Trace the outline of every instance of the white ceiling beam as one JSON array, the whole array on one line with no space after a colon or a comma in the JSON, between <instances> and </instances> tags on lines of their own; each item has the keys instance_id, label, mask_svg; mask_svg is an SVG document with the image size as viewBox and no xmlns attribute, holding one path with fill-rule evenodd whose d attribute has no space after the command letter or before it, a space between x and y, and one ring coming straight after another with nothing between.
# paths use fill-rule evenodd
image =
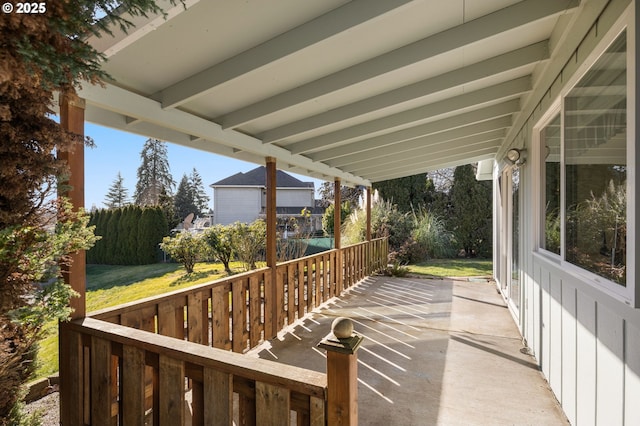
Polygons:
<instances>
[{"instance_id":1,"label":"white ceiling beam","mask_svg":"<svg viewBox=\"0 0 640 426\"><path fill-rule=\"evenodd\" d=\"M371 182L377 182L424 173L444 168L455 167L462 165L475 163L476 162L486 160L491 160L495 158L495 153L487 152L489 153L483 153L458 159L452 159L441 162L435 162L423 163L416 167L408 168L403 171L388 172L371 177Z\"/></svg>"},{"instance_id":2,"label":"white ceiling beam","mask_svg":"<svg viewBox=\"0 0 640 426\"><path fill-rule=\"evenodd\" d=\"M324 162L333 167L341 168L347 166L352 168L354 164L365 163L378 158L388 159L394 157L407 156L407 152L416 150L423 151L436 152L438 149L456 146L467 142L461 139L475 135L484 140L502 137L506 135L505 129L511 125L512 121L510 116L507 116L455 129L448 131L426 136L356 154L345 156Z\"/></svg>"},{"instance_id":3,"label":"white ceiling beam","mask_svg":"<svg viewBox=\"0 0 640 426\"><path fill-rule=\"evenodd\" d=\"M189 77L166 88L151 97L161 101L163 108L171 108L179 106L191 100L204 95L218 86L295 53L377 17L406 4L412 0L356 0L348 3L263 43Z\"/></svg>"},{"instance_id":4,"label":"white ceiling beam","mask_svg":"<svg viewBox=\"0 0 640 426\"><path fill-rule=\"evenodd\" d=\"M324 161L352 154L356 154L392 144L401 142L465 126L494 118L512 114L518 111L520 103L518 99L503 102L503 103L472 111L429 123L366 139L315 152L311 154L306 155L314 161ZM296 145L287 147L292 149Z\"/></svg>"},{"instance_id":5,"label":"white ceiling beam","mask_svg":"<svg viewBox=\"0 0 640 426\"><path fill-rule=\"evenodd\" d=\"M413 175L430 170L435 170L465 164L469 164L481 160L495 158L495 149L484 149L476 152L458 156L454 156L443 159L439 162L428 162L416 164L412 166L390 170L381 169L379 172L371 176L372 181L378 181Z\"/></svg>"},{"instance_id":6,"label":"white ceiling beam","mask_svg":"<svg viewBox=\"0 0 640 426\"><path fill-rule=\"evenodd\" d=\"M285 149L272 145L265 145L258 139L233 130L223 130L218 124L186 112L175 109L165 110L158 102L110 84L105 84L105 87L86 85L79 91L79 96L85 99L89 107L102 109L122 116L121 123L115 122L117 128L124 130L126 125L126 117L137 117L146 124L180 133L183 137L184 145L189 146L196 143L206 151L208 146L218 144L242 151L248 155L259 158L274 157L280 162L334 177L338 177L347 184L358 185L369 185L367 180L317 162L300 155L293 155ZM194 141L193 137L199 138ZM95 122L101 124L99 120Z\"/></svg>"},{"instance_id":7,"label":"white ceiling beam","mask_svg":"<svg viewBox=\"0 0 640 426\"><path fill-rule=\"evenodd\" d=\"M475 147L471 147L464 152L453 152L450 154L440 156L436 159L427 155L415 159L404 163L397 163L379 167L367 173L371 180L378 179L382 176L388 176L389 174L400 173L404 170L410 170L430 167L441 162L446 164L452 161L464 160L468 157L472 157L478 155L495 154L499 145L498 139L493 141L488 141ZM444 168L444 166L437 168Z\"/></svg>"},{"instance_id":8,"label":"white ceiling beam","mask_svg":"<svg viewBox=\"0 0 640 426\"><path fill-rule=\"evenodd\" d=\"M426 146L422 149L416 149L414 153L410 156L405 153L370 159L366 161L344 165L342 169L360 175L365 175L376 172L381 168L386 169L396 167L400 168L404 166L418 163L429 159L447 157L453 155L463 155L474 150L493 147L497 151L500 142L507 132L503 128L482 134L473 135L451 141L447 144L439 144L434 147L430 147Z\"/></svg>"},{"instance_id":9,"label":"white ceiling beam","mask_svg":"<svg viewBox=\"0 0 640 426\"><path fill-rule=\"evenodd\" d=\"M496 157L500 160L514 143L520 131L554 83L556 77L560 74L592 27L607 6L616 7L623 9L627 7L627 2L618 2L612 3L608 0L589 0L574 14L566 25L572 29L568 31L561 31L561 35L555 43L557 47L552 53L552 59L542 66L540 72L541 76L523 108L522 112L516 119Z\"/></svg>"},{"instance_id":10,"label":"white ceiling beam","mask_svg":"<svg viewBox=\"0 0 640 426\"><path fill-rule=\"evenodd\" d=\"M276 142L326 126L431 95L435 93L460 86L492 76L493 76L550 58L547 40L484 60L461 68L446 72L437 76L353 103L339 107L329 111L277 127L261 134L260 138L267 142Z\"/></svg>"},{"instance_id":11,"label":"white ceiling beam","mask_svg":"<svg viewBox=\"0 0 640 426\"><path fill-rule=\"evenodd\" d=\"M155 30L199 2L201 0L188 0L178 1L172 4L171 0L156 0L156 5L162 9L165 14L141 16L133 16L125 11L121 17L127 20L134 25L125 32L118 25L109 29L113 34L102 33L100 36L92 35L86 40L89 44L108 58L112 56L143 37L147 34Z\"/></svg>"},{"instance_id":12,"label":"white ceiling beam","mask_svg":"<svg viewBox=\"0 0 640 426\"><path fill-rule=\"evenodd\" d=\"M310 151L319 147L328 147L334 144L343 144L348 141L380 133L389 133L395 129L416 123L425 122L430 118L470 108L478 109L488 103L497 103L517 97L531 90L531 76L524 76L516 79L433 103L339 130L305 140L297 143L289 148L292 153L297 154Z\"/></svg>"},{"instance_id":13,"label":"white ceiling beam","mask_svg":"<svg viewBox=\"0 0 640 426\"><path fill-rule=\"evenodd\" d=\"M216 119L226 128L233 128L273 113L362 82L453 50L458 49L483 39L491 37L543 18L563 12L578 5L578 0L525 0L497 11L373 58L296 88L234 111Z\"/></svg>"}]
</instances>

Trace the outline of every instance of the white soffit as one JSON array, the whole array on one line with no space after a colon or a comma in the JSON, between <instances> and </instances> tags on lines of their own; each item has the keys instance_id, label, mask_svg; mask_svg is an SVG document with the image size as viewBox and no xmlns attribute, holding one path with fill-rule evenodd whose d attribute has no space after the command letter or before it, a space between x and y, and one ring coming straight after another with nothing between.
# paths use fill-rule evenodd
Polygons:
<instances>
[{"instance_id":1,"label":"white soffit","mask_svg":"<svg viewBox=\"0 0 640 426\"><path fill-rule=\"evenodd\" d=\"M134 18L136 26L127 35L116 30L113 35L89 40L109 58L103 67L113 79L104 88L86 87L80 93L87 101L87 121L261 164L266 156L275 157L279 168L329 180L340 178L346 185L368 185L372 182L482 160L492 160L512 130L529 93L536 91L532 76L544 68L552 56L549 39L572 29L558 27L559 17L582 10L578 0L465 0L444 2L440 0L325 0L321 2L292 0L189 0L177 5L160 0L167 17ZM563 18L563 23L576 21Z\"/></svg>"}]
</instances>

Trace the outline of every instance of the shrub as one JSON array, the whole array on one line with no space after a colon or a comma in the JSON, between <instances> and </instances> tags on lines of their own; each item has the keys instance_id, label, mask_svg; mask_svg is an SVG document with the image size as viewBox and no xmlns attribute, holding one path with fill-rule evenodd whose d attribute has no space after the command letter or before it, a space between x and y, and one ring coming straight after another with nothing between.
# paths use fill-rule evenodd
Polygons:
<instances>
[{"instance_id":1,"label":"shrub","mask_svg":"<svg viewBox=\"0 0 640 426\"><path fill-rule=\"evenodd\" d=\"M309 242L311 231L311 227L309 223L311 212L306 208L301 211L300 217L292 216L278 219L278 227L281 227L288 232L277 232L276 253L277 262L282 262L303 257L306 253ZM291 236L289 236L288 230L291 230Z\"/></svg>"},{"instance_id":2,"label":"shrub","mask_svg":"<svg viewBox=\"0 0 640 426\"><path fill-rule=\"evenodd\" d=\"M324 214L322 218L322 226L325 234L330 235L334 235L334 228L335 208L334 204L330 204L326 209ZM341 204L341 224L345 225L344 224L346 219L352 214L352 210L351 205L347 200Z\"/></svg>"},{"instance_id":3,"label":"shrub","mask_svg":"<svg viewBox=\"0 0 640 426\"><path fill-rule=\"evenodd\" d=\"M405 266L398 262L394 262L389 266L388 266L381 271L382 274L386 276L401 277L406 277L409 272L409 268Z\"/></svg>"},{"instance_id":4,"label":"shrub","mask_svg":"<svg viewBox=\"0 0 640 426\"><path fill-rule=\"evenodd\" d=\"M413 217L414 227L412 233L412 237L421 251L422 259L412 259L412 261L417 260L425 260L428 258L447 258L455 256L456 252L454 237L452 233L446 230L444 221L434 214L421 207L417 212L413 212Z\"/></svg>"},{"instance_id":5,"label":"shrub","mask_svg":"<svg viewBox=\"0 0 640 426\"><path fill-rule=\"evenodd\" d=\"M202 236L203 241L207 246L214 258L218 259L223 264L227 274L231 274L232 272L229 265L233 254L233 231L231 227L218 224L205 230Z\"/></svg>"},{"instance_id":6,"label":"shrub","mask_svg":"<svg viewBox=\"0 0 640 426\"><path fill-rule=\"evenodd\" d=\"M256 268L256 263L260 258L261 253L265 251L266 235L266 224L264 220L259 219L250 224L237 222L232 225L232 243L237 257L243 263L245 270L251 270Z\"/></svg>"},{"instance_id":7,"label":"shrub","mask_svg":"<svg viewBox=\"0 0 640 426\"><path fill-rule=\"evenodd\" d=\"M186 231L178 233L175 237L165 237L161 244L161 248L177 261L183 264L188 274L192 273L196 262L202 259L207 247L201 237Z\"/></svg>"},{"instance_id":8,"label":"shrub","mask_svg":"<svg viewBox=\"0 0 640 426\"><path fill-rule=\"evenodd\" d=\"M410 237L412 226L411 219L407 213L400 212L397 207L390 202L374 197L374 201L372 206L371 219L372 238L388 237L389 241L389 248L390 252L397 252ZM352 212L348 219L344 222L342 233L344 240L346 244L353 244L364 241L366 237L366 212L363 206L362 206Z\"/></svg>"}]
</instances>

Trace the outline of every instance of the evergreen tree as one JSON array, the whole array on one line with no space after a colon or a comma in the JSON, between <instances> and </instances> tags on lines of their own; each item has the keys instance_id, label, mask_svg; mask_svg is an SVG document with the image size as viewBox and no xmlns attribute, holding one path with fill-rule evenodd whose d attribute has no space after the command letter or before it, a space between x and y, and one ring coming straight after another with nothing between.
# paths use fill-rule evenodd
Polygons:
<instances>
[{"instance_id":1,"label":"evergreen tree","mask_svg":"<svg viewBox=\"0 0 640 426\"><path fill-rule=\"evenodd\" d=\"M466 257L481 256L490 256L492 248L492 188L490 182L476 180L473 165L464 165L456 168L454 174L454 181L450 191L450 213L447 227L452 230L458 243L464 249Z\"/></svg>"},{"instance_id":2,"label":"evergreen tree","mask_svg":"<svg viewBox=\"0 0 640 426\"><path fill-rule=\"evenodd\" d=\"M201 215L206 214L208 205L210 199L207 195L200 175L194 167L190 176L190 184L192 189L193 195L193 199L194 203L197 208L197 215Z\"/></svg>"},{"instance_id":3,"label":"evergreen tree","mask_svg":"<svg viewBox=\"0 0 640 426\"><path fill-rule=\"evenodd\" d=\"M141 159L141 163L137 171L137 181L135 193L135 204L142 206L152 206L160 204L160 197L163 192L171 194L175 183L170 172L166 143L157 139L150 138L145 143L140 155Z\"/></svg>"},{"instance_id":4,"label":"evergreen tree","mask_svg":"<svg viewBox=\"0 0 640 426\"><path fill-rule=\"evenodd\" d=\"M137 227L141 213L141 209L137 206L128 206L123 208L118 228L119 235L118 246L118 264L127 265L137 264Z\"/></svg>"},{"instance_id":5,"label":"evergreen tree","mask_svg":"<svg viewBox=\"0 0 640 426\"><path fill-rule=\"evenodd\" d=\"M105 231L105 227L108 220L107 216L111 210L99 209L92 213L92 217L95 218L95 235L101 237L91 249L87 253L87 263L103 263L102 259L107 241L107 235Z\"/></svg>"},{"instance_id":6,"label":"evergreen tree","mask_svg":"<svg viewBox=\"0 0 640 426\"><path fill-rule=\"evenodd\" d=\"M129 203L128 190L124 187L123 183L124 179L122 177L119 171L116 178L109 189L108 193L106 194L104 203L109 209L114 208L118 208L123 207Z\"/></svg>"},{"instance_id":7,"label":"evergreen tree","mask_svg":"<svg viewBox=\"0 0 640 426\"><path fill-rule=\"evenodd\" d=\"M416 211L420 208L430 206L435 197L435 189L432 181L427 179L426 174L420 174L374 183L373 188L377 190L382 198L390 201L397 206L398 210L402 212L409 212Z\"/></svg>"},{"instance_id":8,"label":"evergreen tree","mask_svg":"<svg viewBox=\"0 0 640 426\"><path fill-rule=\"evenodd\" d=\"M180 221L183 221L188 215L192 213L195 215L199 213L199 210L195 203L193 187L186 174L184 174L181 180L174 198L174 204L176 213Z\"/></svg>"},{"instance_id":9,"label":"evergreen tree","mask_svg":"<svg viewBox=\"0 0 640 426\"><path fill-rule=\"evenodd\" d=\"M72 261L67 254L89 248L94 239L86 233L87 218L71 209L64 199L56 200L56 185L64 183L67 166L61 158L51 153L69 152L75 143L83 143L76 135L66 132L54 119L54 93L74 94L76 87L98 83L106 75L101 69L104 57L86 42L90 35L99 33L114 23L124 29L132 25L123 18L122 9L136 16L160 11L152 0L125 0L116 2L88 0L43 2L47 13L29 14L5 13L0 20L0 38L2 46L0 57L0 137L1 145L0 162L3 171L13 171L0 174L0 252L5 253L0 258L0 363L0 424L27 424L31 420L22 416L18 407L24 383L31 379L36 365L35 359L37 344L45 332L44 324L51 319L64 320L68 315L68 297L72 294L56 272L58 280L43 289L32 284L38 280L45 278L44 274L53 271L60 262L68 264ZM58 217L55 232L50 232L53 227L52 217Z\"/></svg>"},{"instance_id":10,"label":"evergreen tree","mask_svg":"<svg viewBox=\"0 0 640 426\"><path fill-rule=\"evenodd\" d=\"M168 229L165 215L163 209L158 206L153 208L147 208L143 209L137 232L138 248L137 256L139 264L149 264L157 262L160 251L159 246L164 236L168 235Z\"/></svg>"},{"instance_id":11,"label":"evergreen tree","mask_svg":"<svg viewBox=\"0 0 640 426\"><path fill-rule=\"evenodd\" d=\"M107 224L106 232L109 236L109 242L107 248L106 258L105 260L107 264L118 264L119 243L121 236L119 230L120 220L122 213L122 209L115 209L111 214L109 220Z\"/></svg>"},{"instance_id":12,"label":"evergreen tree","mask_svg":"<svg viewBox=\"0 0 640 426\"><path fill-rule=\"evenodd\" d=\"M174 197L163 190L160 196L159 202L159 206L164 215L164 219L169 229L174 229L181 222L177 214L174 201Z\"/></svg>"}]
</instances>

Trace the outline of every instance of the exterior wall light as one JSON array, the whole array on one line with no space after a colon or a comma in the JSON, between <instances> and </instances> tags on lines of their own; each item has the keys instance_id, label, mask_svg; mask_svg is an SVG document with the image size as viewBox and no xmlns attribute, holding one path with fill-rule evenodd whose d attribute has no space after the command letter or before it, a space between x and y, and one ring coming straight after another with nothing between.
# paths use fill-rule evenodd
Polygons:
<instances>
[{"instance_id":1,"label":"exterior wall light","mask_svg":"<svg viewBox=\"0 0 640 426\"><path fill-rule=\"evenodd\" d=\"M525 150L515 149L517 148L513 148L506 152L506 159L513 164L518 164L520 165L525 163L526 158L525 154Z\"/></svg>"}]
</instances>

